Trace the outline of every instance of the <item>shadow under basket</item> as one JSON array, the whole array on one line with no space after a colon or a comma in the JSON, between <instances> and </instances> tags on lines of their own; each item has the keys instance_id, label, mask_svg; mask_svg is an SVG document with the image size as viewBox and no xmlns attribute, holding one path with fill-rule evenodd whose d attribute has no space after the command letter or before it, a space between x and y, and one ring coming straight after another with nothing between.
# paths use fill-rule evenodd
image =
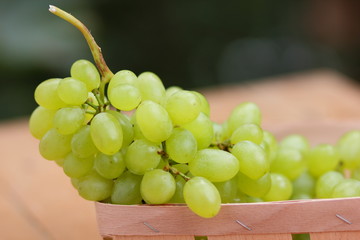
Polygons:
<instances>
[{"instance_id":1,"label":"shadow under basket","mask_svg":"<svg viewBox=\"0 0 360 240\"><path fill-rule=\"evenodd\" d=\"M95 204L99 230L102 237L107 240L161 240L165 239L174 240L193 240L195 236L207 236L207 240L292 240L292 234L309 233L310 240L355 240L360 239L360 198L355 198L300 200L275 202L255 203L223 204L218 216L208 219L202 218L191 212L186 205L119 205L99 203Z\"/></svg>"}]
</instances>

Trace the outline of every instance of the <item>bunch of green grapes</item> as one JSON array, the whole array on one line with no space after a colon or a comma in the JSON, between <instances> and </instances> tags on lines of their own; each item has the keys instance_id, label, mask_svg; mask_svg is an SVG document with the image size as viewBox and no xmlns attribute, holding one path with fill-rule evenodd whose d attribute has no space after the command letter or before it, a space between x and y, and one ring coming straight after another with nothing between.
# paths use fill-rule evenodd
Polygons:
<instances>
[{"instance_id":1,"label":"bunch of green grapes","mask_svg":"<svg viewBox=\"0 0 360 240\"><path fill-rule=\"evenodd\" d=\"M39 140L39 151L43 158L56 162L70 179L74 187L82 197L88 200L117 204L151 204L184 203L195 213L204 218L214 217L219 211L222 203L273 201L303 198L356 196L360 195L360 147L360 131L353 131L341 138L337 147L325 144L311 148L307 140L301 135L291 135L279 142L275 139L274 134L261 128L261 111L255 103L245 102L238 105L223 124L218 124L211 121L209 104L202 94L177 87L165 88L159 76L151 72L136 74L129 70L122 70L113 74L107 67L98 47L85 26L72 16L56 7L51 6L50 11L73 24L83 33L91 48L96 66L88 60L78 60L70 67L70 77L49 79L39 84L35 91L35 100L39 104L30 117L30 130L33 136ZM344 178L343 169L354 169L353 178Z\"/></svg>"}]
</instances>

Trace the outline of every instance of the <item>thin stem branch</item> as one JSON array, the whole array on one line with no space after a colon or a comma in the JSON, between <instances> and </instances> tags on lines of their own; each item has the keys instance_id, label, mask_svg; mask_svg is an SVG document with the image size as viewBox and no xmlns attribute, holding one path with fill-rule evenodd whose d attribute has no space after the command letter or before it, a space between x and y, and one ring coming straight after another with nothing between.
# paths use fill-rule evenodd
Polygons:
<instances>
[{"instance_id":1,"label":"thin stem branch","mask_svg":"<svg viewBox=\"0 0 360 240\"><path fill-rule=\"evenodd\" d=\"M81 22L76 18L70 14L55 6L51 5L49 5L49 11L52 13L68 22L74 26L82 33L86 40L89 46L93 56L96 65L102 77L102 84L104 85L108 82L109 82L113 75L111 71L108 67L104 59L102 54L101 49L97 44L87 27Z\"/></svg>"}]
</instances>

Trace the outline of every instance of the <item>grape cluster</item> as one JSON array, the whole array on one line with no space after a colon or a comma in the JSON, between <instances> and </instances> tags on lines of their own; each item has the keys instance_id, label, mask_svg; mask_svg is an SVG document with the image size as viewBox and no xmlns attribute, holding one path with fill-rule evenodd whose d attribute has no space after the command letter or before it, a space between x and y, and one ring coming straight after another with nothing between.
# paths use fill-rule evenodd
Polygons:
<instances>
[{"instance_id":1,"label":"grape cluster","mask_svg":"<svg viewBox=\"0 0 360 240\"><path fill-rule=\"evenodd\" d=\"M341 137L336 145L324 144L311 147L307 139L301 135L293 134L278 142L272 133L261 128L261 111L255 103L245 102L238 105L223 124L212 122L209 117L210 111L209 103L203 95L198 92L185 90L178 87L165 88L163 83L157 75L151 72L145 72L138 75L128 70L104 74L102 63L97 60L97 67L87 60L78 60L71 66L70 77L49 79L39 84L35 91L35 100L39 105L31 115L29 123L31 134L40 141L39 151L43 158L55 161L69 178L80 196L88 200L117 204L151 204L184 203L195 213L204 218L214 217L219 211L222 203L233 203L286 200L292 199L344 197L360 196L360 131L352 131Z\"/></svg>"},{"instance_id":2,"label":"grape cluster","mask_svg":"<svg viewBox=\"0 0 360 240\"><path fill-rule=\"evenodd\" d=\"M63 170L83 198L94 201L103 201L116 204L142 204L186 203L194 212L203 217L213 217L218 213L221 203L283 200L304 198L345 197L360 195L359 167L360 163L360 131L353 131L343 136L336 147L325 143L311 148L307 139L299 135L290 135L278 143L271 132L261 129L261 112L256 104L249 102L242 103L233 110L228 119L222 124L213 123L209 117L210 109L206 98L198 92L184 90L178 87L165 88L158 76L150 72L144 72L137 76L129 70L119 71L112 77L103 95L100 90L100 75L94 65L86 60L78 60L71 66L70 77L62 79L50 79L41 83L35 90L35 100L40 105L33 113L30 119L30 130L34 137L40 139L39 150L44 159L54 160ZM353 178L345 178L342 169L355 169Z\"/></svg>"}]
</instances>

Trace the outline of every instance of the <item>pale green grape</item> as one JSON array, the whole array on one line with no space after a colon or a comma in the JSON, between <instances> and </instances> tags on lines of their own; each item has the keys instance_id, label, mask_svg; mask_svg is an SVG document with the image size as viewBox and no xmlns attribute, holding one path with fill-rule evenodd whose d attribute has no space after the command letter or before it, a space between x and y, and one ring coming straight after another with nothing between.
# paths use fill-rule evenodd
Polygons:
<instances>
[{"instance_id":1,"label":"pale green grape","mask_svg":"<svg viewBox=\"0 0 360 240\"><path fill-rule=\"evenodd\" d=\"M219 182L213 183L219 192L221 198L221 202L224 203L231 203L237 196L237 184L236 177L224 182Z\"/></svg>"},{"instance_id":2,"label":"pale green grape","mask_svg":"<svg viewBox=\"0 0 360 240\"><path fill-rule=\"evenodd\" d=\"M221 198L219 193L217 189L210 181L205 178L201 177L194 177L185 183L183 191L185 201L187 205L193 212L202 217L206 218L210 218L216 216L220 210L221 206Z\"/></svg>"},{"instance_id":3,"label":"pale green grape","mask_svg":"<svg viewBox=\"0 0 360 240\"><path fill-rule=\"evenodd\" d=\"M95 172L92 172L79 179L78 188L77 188L80 195L82 197L87 200L94 201L100 201L108 198L111 196L113 185L113 181L102 177L100 175Z\"/></svg>"},{"instance_id":4,"label":"pale green grape","mask_svg":"<svg viewBox=\"0 0 360 240\"><path fill-rule=\"evenodd\" d=\"M171 134L173 127L171 120L166 110L160 105L152 101L144 101L138 106L136 114L136 121L141 131L146 138L152 142L159 143L168 139Z\"/></svg>"},{"instance_id":5,"label":"pale green grape","mask_svg":"<svg viewBox=\"0 0 360 240\"><path fill-rule=\"evenodd\" d=\"M112 155L119 151L122 145L123 138L123 134L121 126L118 120L111 114L107 112L103 112L98 114L92 119L90 127L90 133L94 144L98 150L105 154Z\"/></svg>"},{"instance_id":6,"label":"pale green grape","mask_svg":"<svg viewBox=\"0 0 360 240\"><path fill-rule=\"evenodd\" d=\"M305 170L306 166L306 163L304 158L300 151L296 149L286 149L282 147L282 148L279 149L275 158L271 163L270 168L272 172L280 173L284 175L291 180L293 180L300 176Z\"/></svg>"},{"instance_id":7,"label":"pale green grape","mask_svg":"<svg viewBox=\"0 0 360 240\"><path fill-rule=\"evenodd\" d=\"M238 173L239 169L239 161L230 153L225 151L214 149L202 149L197 152L194 159L189 163L189 169L191 173L195 176L199 176L207 178L210 182L223 182L231 179Z\"/></svg>"},{"instance_id":8,"label":"pale green grape","mask_svg":"<svg viewBox=\"0 0 360 240\"><path fill-rule=\"evenodd\" d=\"M166 98L164 85L163 84L159 77L155 74L151 72L143 72L145 73L141 73L138 77L138 84L140 92L141 92L142 100L150 100L157 103L162 105L164 102Z\"/></svg>"},{"instance_id":9,"label":"pale green grape","mask_svg":"<svg viewBox=\"0 0 360 240\"><path fill-rule=\"evenodd\" d=\"M332 194L334 187L344 179L344 177L341 173L334 171L329 171L318 178L318 179L315 186L315 192L316 198L328 198L332 197Z\"/></svg>"},{"instance_id":10,"label":"pale green grape","mask_svg":"<svg viewBox=\"0 0 360 240\"><path fill-rule=\"evenodd\" d=\"M52 128L47 132L45 134L41 139L39 145L39 151L43 158L47 159L48 160L56 160L64 158L71 150L71 141L72 135L63 135L59 133L56 129Z\"/></svg>"},{"instance_id":11,"label":"pale green grape","mask_svg":"<svg viewBox=\"0 0 360 240\"><path fill-rule=\"evenodd\" d=\"M213 124L209 118L208 116L201 112L195 120L182 126L184 128L188 130L192 133L196 140L198 149L203 149L208 147L211 143L214 137L214 133Z\"/></svg>"},{"instance_id":12,"label":"pale green grape","mask_svg":"<svg viewBox=\"0 0 360 240\"><path fill-rule=\"evenodd\" d=\"M145 173L141 182L140 189L141 194L146 203L151 204L160 204L167 203L173 196L175 192L176 188L176 184L174 179L171 173L164 171L160 169L155 169Z\"/></svg>"},{"instance_id":13,"label":"pale green grape","mask_svg":"<svg viewBox=\"0 0 360 240\"><path fill-rule=\"evenodd\" d=\"M288 178L281 174L275 173L270 173L271 179L271 186L268 192L263 198L266 201L275 201L286 200L290 199L293 190L291 181Z\"/></svg>"},{"instance_id":14,"label":"pale green grape","mask_svg":"<svg viewBox=\"0 0 360 240\"><path fill-rule=\"evenodd\" d=\"M173 165L171 166L180 172L186 174L189 170L188 164L175 164Z\"/></svg>"},{"instance_id":15,"label":"pale green grape","mask_svg":"<svg viewBox=\"0 0 360 240\"><path fill-rule=\"evenodd\" d=\"M83 104L87 100L88 96L88 92L87 87L85 83L79 80L72 78L65 78L60 81L57 89L57 93L61 100L67 104L71 105L76 106Z\"/></svg>"},{"instance_id":16,"label":"pale green grape","mask_svg":"<svg viewBox=\"0 0 360 240\"><path fill-rule=\"evenodd\" d=\"M256 124L251 123L247 123L247 124L240 125L233 133L231 136L230 140L231 144L235 144L241 141L245 141L245 140L253 142L257 144L259 144L262 142L263 138L263 132L261 128Z\"/></svg>"},{"instance_id":17,"label":"pale green grape","mask_svg":"<svg viewBox=\"0 0 360 240\"><path fill-rule=\"evenodd\" d=\"M261 114L260 110L256 104L251 102L245 102L240 104L232 111L228 120L229 127L230 133L232 133L240 126L247 123L252 123L256 124L260 126L261 124Z\"/></svg>"},{"instance_id":18,"label":"pale green grape","mask_svg":"<svg viewBox=\"0 0 360 240\"><path fill-rule=\"evenodd\" d=\"M266 145L266 147L265 149L267 153L268 157L271 163L275 157L276 157L278 148L278 143L274 135L271 133L265 130L263 130L263 143L262 141L261 145Z\"/></svg>"},{"instance_id":19,"label":"pale green grape","mask_svg":"<svg viewBox=\"0 0 360 240\"><path fill-rule=\"evenodd\" d=\"M112 105L116 108L123 111L130 111L134 109L140 104L141 100L141 94L137 87L132 86L134 85L126 84L120 84L118 85L117 85L113 88L108 88L108 97Z\"/></svg>"},{"instance_id":20,"label":"pale green grape","mask_svg":"<svg viewBox=\"0 0 360 240\"><path fill-rule=\"evenodd\" d=\"M241 172L250 178L255 180L260 178L270 171L270 164L266 154L264 150L258 145L252 142L248 141L243 141L234 145L231 152L239 161L240 165L239 171Z\"/></svg>"},{"instance_id":21,"label":"pale green grape","mask_svg":"<svg viewBox=\"0 0 360 240\"><path fill-rule=\"evenodd\" d=\"M316 180L308 171L304 171L300 176L293 181L293 194L292 199L295 199L300 197L304 198L304 197L308 196L308 198L313 198L315 194L315 188Z\"/></svg>"},{"instance_id":22,"label":"pale green grape","mask_svg":"<svg viewBox=\"0 0 360 240\"><path fill-rule=\"evenodd\" d=\"M239 172L237 176L237 186L240 191L250 196L260 198L267 194L270 189L271 185L271 177L270 173L268 173L256 180L252 179L245 175L240 172Z\"/></svg>"},{"instance_id":23,"label":"pale green grape","mask_svg":"<svg viewBox=\"0 0 360 240\"><path fill-rule=\"evenodd\" d=\"M337 167L340 160L339 155L337 150L334 146L327 144L320 144L315 147L308 152L308 154L306 154L307 158L307 163L308 169L311 174L316 177L318 177L329 171L335 170L336 166Z\"/></svg>"},{"instance_id":24,"label":"pale green grape","mask_svg":"<svg viewBox=\"0 0 360 240\"><path fill-rule=\"evenodd\" d=\"M167 88L165 92L166 98L167 99L173 94L177 92L182 90L182 88L177 86L172 86L168 88Z\"/></svg>"},{"instance_id":25,"label":"pale green grape","mask_svg":"<svg viewBox=\"0 0 360 240\"><path fill-rule=\"evenodd\" d=\"M122 71L118 71L111 79L108 86L108 89L112 89L119 85L126 84L133 85L131 86L138 87L138 81L137 77L132 71L126 70L120 70Z\"/></svg>"},{"instance_id":26,"label":"pale green grape","mask_svg":"<svg viewBox=\"0 0 360 240\"><path fill-rule=\"evenodd\" d=\"M73 187L77 190L80 182L81 181L77 178L71 178L71 183Z\"/></svg>"},{"instance_id":27,"label":"pale green grape","mask_svg":"<svg viewBox=\"0 0 360 240\"><path fill-rule=\"evenodd\" d=\"M142 197L140 191L140 186L142 178L142 176L136 175L128 171L125 171L119 178L115 180L113 189L111 197L111 202L115 204L129 205L134 204L140 204L142 199Z\"/></svg>"},{"instance_id":28,"label":"pale green grape","mask_svg":"<svg viewBox=\"0 0 360 240\"><path fill-rule=\"evenodd\" d=\"M304 136L297 134L287 135L284 139L283 138L279 144L279 147L284 148L293 148L299 150L303 153L305 153L310 149L310 145L308 141Z\"/></svg>"},{"instance_id":29,"label":"pale green grape","mask_svg":"<svg viewBox=\"0 0 360 240\"><path fill-rule=\"evenodd\" d=\"M45 133L53 127L53 121L56 110L53 110L45 108L41 106L38 106L32 113L30 117L29 124L29 129L31 133L35 138L40 139L44 136Z\"/></svg>"},{"instance_id":30,"label":"pale green grape","mask_svg":"<svg viewBox=\"0 0 360 240\"><path fill-rule=\"evenodd\" d=\"M86 125L79 129L79 131L74 134L71 141L71 148L74 155L81 158L87 158L95 155L98 151L93 142L91 137L90 130L90 125Z\"/></svg>"},{"instance_id":31,"label":"pale green grape","mask_svg":"<svg viewBox=\"0 0 360 240\"><path fill-rule=\"evenodd\" d=\"M94 89L99 87L100 85L100 75L97 69L94 64L87 60L81 59L73 63L70 70L71 77L81 81L85 83L88 91L92 91Z\"/></svg>"},{"instance_id":32,"label":"pale green grape","mask_svg":"<svg viewBox=\"0 0 360 240\"><path fill-rule=\"evenodd\" d=\"M170 96L167 99L166 105L166 109L174 125L182 125L190 122L194 120L199 114L201 110L201 104L200 100L198 96L192 92L184 90L181 90L174 93Z\"/></svg>"},{"instance_id":33,"label":"pale green grape","mask_svg":"<svg viewBox=\"0 0 360 240\"><path fill-rule=\"evenodd\" d=\"M63 169L65 174L71 178L79 178L85 175L91 171L93 167L94 159L93 157L85 158L79 158L70 153L65 158L63 165Z\"/></svg>"},{"instance_id":34,"label":"pale green grape","mask_svg":"<svg viewBox=\"0 0 360 240\"><path fill-rule=\"evenodd\" d=\"M176 187L176 188L175 192L173 196L168 202L169 203L185 203L185 202L183 194L183 189L186 182L182 176L177 175L175 179Z\"/></svg>"},{"instance_id":35,"label":"pale green grape","mask_svg":"<svg viewBox=\"0 0 360 240\"><path fill-rule=\"evenodd\" d=\"M58 109L54 117L54 122L53 124L56 130L60 133L64 135L72 134L79 130L82 126L84 122L85 118L85 114L84 110L79 107L68 107L64 108Z\"/></svg>"},{"instance_id":36,"label":"pale green grape","mask_svg":"<svg viewBox=\"0 0 360 240\"><path fill-rule=\"evenodd\" d=\"M94 165L94 167L99 174L103 177L109 179L114 179L120 176L124 171L126 167L125 165L125 161L124 160L121 152L118 152L113 155L107 155L102 153L98 153L95 158Z\"/></svg>"},{"instance_id":37,"label":"pale green grape","mask_svg":"<svg viewBox=\"0 0 360 240\"><path fill-rule=\"evenodd\" d=\"M62 79L56 78L52 78L54 79L49 79L40 83L35 90L34 96L36 101L39 105L48 109L58 109L66 106L66 102L65 104L60 98L57 93L57 89L59 84Z\"/></svg>"},{"instance_id":38,"label":"pale green grape","mask_svg":"<svg viewBox=\"0 0 360 240\"><path fill-rule=\"evenodd\" d=\"M197 144L196 140L190 131L183 129L179 128L175 128L170 136L166 141L166 151L171 159L179 163L187 163L194 159L195 155L197 151Z\"/></svg>"},{"instance_id":39,"label":"pale green grape","mask_svg":"<svg viewBox=\"0 0 360 240\"><path fill-rule=\"evenodd\" d=\"M334 186L331 196L333 198L337 198L356 197L360 197L360 181L359 181L355 179L344 179Z\"/></svg>"},{"instance_id":40,"label":"pale green grape","mask_svg":"<svg viewBox=\"0 0 360 240\"><path fill-rule=\"evenodd\" d=\"M200 101L200 111L202 112L209 117L210 117L210 107L209 103L205 97L205 96L198 92L194 91L191 92L193 93L198 96L198 97Z\"/></svg>"},{"instance_id":41,"label":"pale green grape","mask_svg":"<svg viewBox=\"0 0 360 240\"><path fill-rule=\"evenodd\" d=\"M121 113L116 111L110 110L106 112L108 112L109 113L116 117L116 118L119 122L121 126L123 134L123 142L122 147L127 147L134 139L134 128L127 115Z\"/></svg>"},{"instance_id":42,"label":"pale green grape","mask_svg":"<svg viewBox=\"0 0 360 240\"><path fill-rule=\"evenodd\" d=\"M127 167L131 172L139 175L143 175L147 171L151 170L157 167L162 157L157 153L162 149L156 144L144 139L140 139L136 140L129 146L125 155L125 162Z\"/></svg>"},{"instance_id":43,"label":"pale green grape","mask_svg":"<svg viewBox=\"0 0 360 240\"><path fill-rule=\"evenodd\" d=\"M340 138L337 144L337 148L338 147L341 160L344 164L344 168L354 169L355 168L360 166L360 131L358 130L354 130L346 133Z\"/></svg>"}]
</instances>

